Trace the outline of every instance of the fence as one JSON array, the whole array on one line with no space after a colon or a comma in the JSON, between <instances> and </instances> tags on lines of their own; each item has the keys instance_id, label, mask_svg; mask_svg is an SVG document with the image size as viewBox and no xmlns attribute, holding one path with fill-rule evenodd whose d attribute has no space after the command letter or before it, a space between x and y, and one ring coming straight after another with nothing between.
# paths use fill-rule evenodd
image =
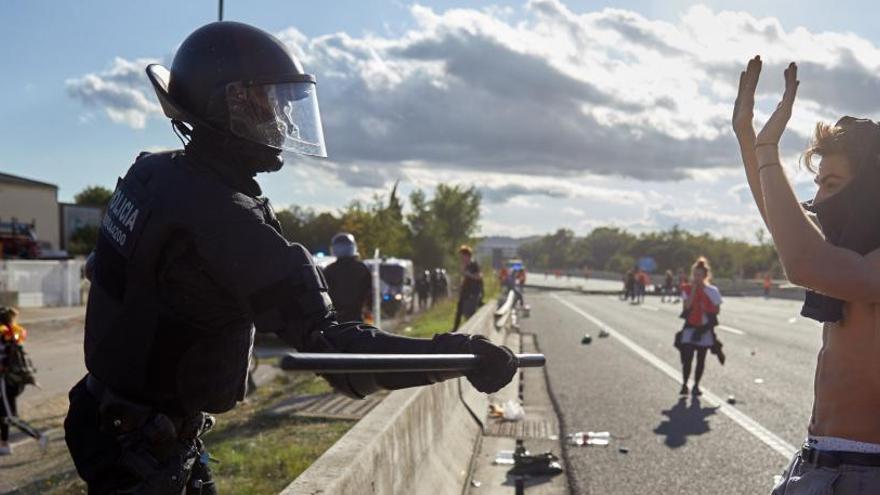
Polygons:
<instances>
[{"instance_id":1,"label":"fence","mask_svg":"<svg viewBox=\"0 0 880 495\"><path fill-rule=\"evenodd\" d=\"M463 377L424 387L394 391L347 433L283 491L282 495L354 494L429 493L433 495L460 495L465 488L476 444L484 428L488 409L488 397L472 388ZM512 322L513 299L505 299L500 307L487 303L458 332L484 335L494 342L501 343Z\"/></svg>"},{"instance_id":2,"label":"fence","mask_svg":"<svg viewBox=\"0 0 880 495\"><path fill-rule=\"evenodd\" d=\"M14 292L18 294L18 306L23 307L66 306L74 306L83 304L82 289L82 270L85 260L0 260L0 292Z\"/></svg>"}]
</instances>

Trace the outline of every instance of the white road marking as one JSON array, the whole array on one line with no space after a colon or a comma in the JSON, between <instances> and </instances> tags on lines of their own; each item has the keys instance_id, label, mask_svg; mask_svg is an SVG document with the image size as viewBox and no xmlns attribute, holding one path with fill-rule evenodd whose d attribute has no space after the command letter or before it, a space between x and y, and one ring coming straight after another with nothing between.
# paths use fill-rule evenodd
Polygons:
<instances>
[{"instance_id":1,"label":"white road marking","mask_svg":"<svg viewBox=\"0 0 880 495\"><path fill-rule=\"evenodd\" d=\"M707 389L702 388L703 398L716 407L722 413L779 454L788 459L796 452L796 448L750 417L740 411ZM680 383L680 371L671 366L627 337L577 306L553 293L553 298L605 331L639 356L672 379L676 384Z\"/></svg>"},{"instance_id":2,"label":"white road marking","mask_svg":"<svg viewBox=\"0 0 880 495\"><path fill-rule=\"evenodd\" d=\"M732 327L725 325L719 325L715 327L720 330L724 331L738 335L746 335L746 332L742 330Z\"/></svg>"}]
</instances>

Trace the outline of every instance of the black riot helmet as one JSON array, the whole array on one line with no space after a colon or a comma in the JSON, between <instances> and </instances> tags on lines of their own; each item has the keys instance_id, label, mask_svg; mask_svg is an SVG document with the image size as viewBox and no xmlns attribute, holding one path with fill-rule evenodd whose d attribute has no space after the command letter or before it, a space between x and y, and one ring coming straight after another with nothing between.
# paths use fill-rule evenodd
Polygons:
<instances>
[{"instance_id":1,"label":"black riot helmet","mask_svg":"<svg viewBox=\"0 0 880 495\"><path fill-rule=\"evenodd\" d=\"M326 153L316 91L316 77L305 73L301 64L280 40L268 33L247 24L226 21L210 23L198 29L185 39L177 51L170 70L158 64L148 65L146 72L156 91L164 113L174 121L186 122L195 128L204 127L224 135L238 138L281 153L287 151L326 158Z\"/></svg>"}]
</instances>

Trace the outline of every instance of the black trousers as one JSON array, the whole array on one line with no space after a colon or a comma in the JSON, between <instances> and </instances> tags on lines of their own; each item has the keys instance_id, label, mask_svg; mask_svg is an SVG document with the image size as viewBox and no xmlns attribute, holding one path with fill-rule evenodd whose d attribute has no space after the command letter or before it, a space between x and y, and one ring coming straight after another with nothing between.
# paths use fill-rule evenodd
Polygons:
<instances>
[{"instance_id":1,"label":"black trousers","mask_svg":"<svg viewBox=\"0 0 880 495\"><path fill-rule=\"evenodd\" d=\"M706 356L709 348L695 346L691 344L683 344L680 350L680 354L682 366L683 383L686 383L690 377L693 360L696 354L697 361L694 378L695 384L699 383L704 373Z\"/></svg>"},{"instance_id":2,"label":"black trousers","mask_svg":"<svg viewBox=\"0 0 880 495\"><path fill-rule=\"evenodd\" d=\"M476 311L479 307L482 296L480 293L469 293L463 292L460 296L456 307L456 311L453 329L452 332L457 331L463 317L466 318L470 318Z\"/></svg>"},{"instance_id":3,"label":"black trousers","mask_svg":"<svg viewBox=\"0 0 880 495\"><path fill-rule=\"evenodd\" d=\"M66 443L79 475L87 484L89 495L122 494L169 494L180 495L184 489L186 494L216 495L216 491L208 467L195 460L175 456L166 461L156 463L155 475L149 479L126 464L125 459L132 459L132 451L121 444L117 437L104 431L100 426L99 402L88 390L84 378L72 388L69 394L70 407L64 423ZM177 482L168 481L172 475ZM204 484L192 482L203 479Z\"/></svg>"},{"instance_id":4,"label":"black trousers","mask_svg":"<svg viewBox=\"0 0 880 495\"><path fill-rule=\"evenodd\" d=\"M1 398L0 401L0 441L5 442L9 440L9 426L4 419L8 416L17 416L17 405L16 398L21 392L21 388L17 385L10 384L4 380L3 383L4 388L3 392L11 410L7 412Z\"/></svg>"}]
</instances>

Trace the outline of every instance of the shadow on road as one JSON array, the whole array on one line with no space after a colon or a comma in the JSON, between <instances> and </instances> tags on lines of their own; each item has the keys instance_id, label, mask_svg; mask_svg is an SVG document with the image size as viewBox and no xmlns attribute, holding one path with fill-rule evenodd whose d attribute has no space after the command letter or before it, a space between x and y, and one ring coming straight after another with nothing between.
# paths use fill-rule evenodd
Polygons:
<instances>
[{"instance_id":1,"label":"shadow on road","mask_svg":"<svg viewBox=\"0 0 880 495\"><path fill-rule=\"evenodd\" d=\"M673 407L661 413L669 418L664 420L653 430L657 435L666 435L665 444L671 448L677 448L683 446L687 441L687 436L701 435L711 430L707 418L715 414L718 407L702 407L698 397L693 397L690 406L687 405L687 398L681 397Z\"/></svg>"}]
</instances>

